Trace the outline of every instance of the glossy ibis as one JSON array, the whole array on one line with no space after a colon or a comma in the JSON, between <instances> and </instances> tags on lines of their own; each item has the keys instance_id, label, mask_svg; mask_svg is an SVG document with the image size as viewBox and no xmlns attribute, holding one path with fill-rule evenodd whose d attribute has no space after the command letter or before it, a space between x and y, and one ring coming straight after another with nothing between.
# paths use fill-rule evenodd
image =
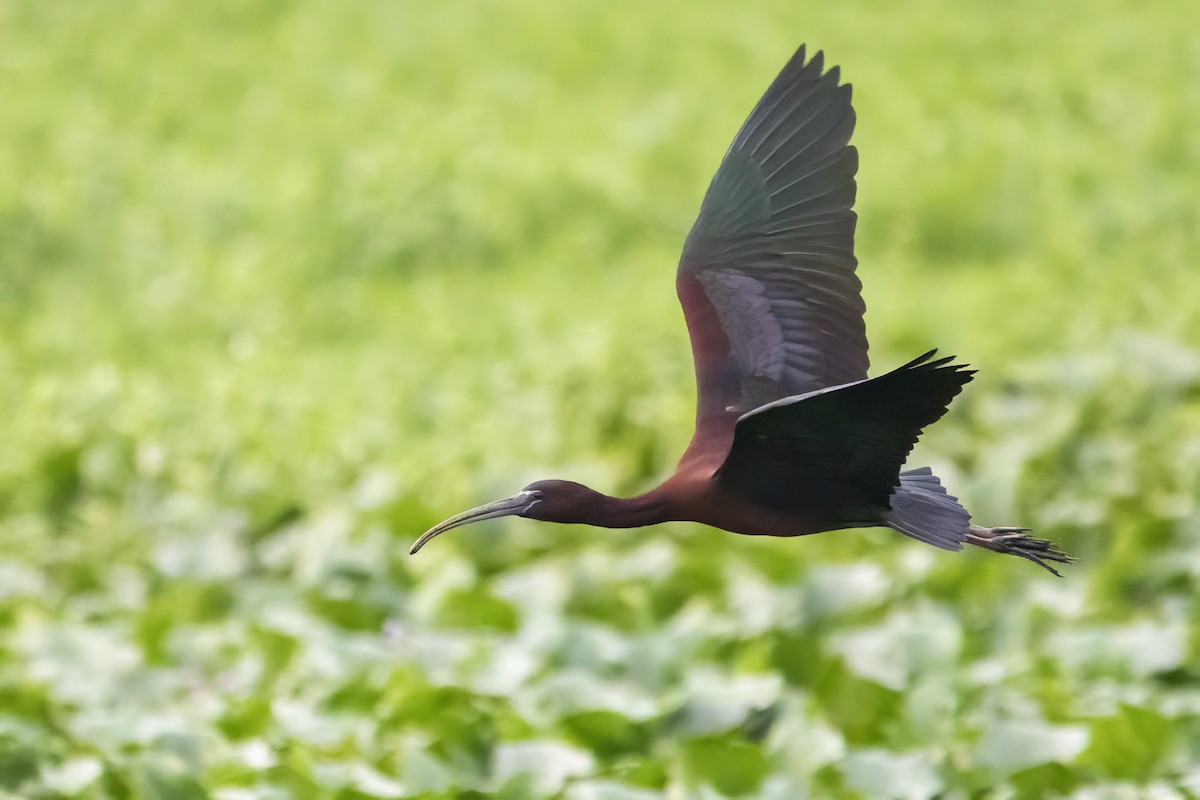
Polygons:
<instances>
[{"instance_id":1,"label":"glossy ibis","mask_svg":"<svg viewBox=\"0 0 1200 800\"><path fill-rule=\"evenodd\" d=\"M693 521L744 534L796 536L843 528L883 526L944 550L961 550L964 543L1026 558L1058 574L1048 562L1071 561L1049 541L1030 537L1023 527L979 527L929 468L901 470L922 429L938 420L974 372L931 351L884 375L869 380L863 303L854 249L857 149L848 145L856 120L849 83L840 85L838 67L824 71L821 51L808 61L802 46L771 85L734 139L712 181L683 248L675 282L692 344L698 391L696 432L673 474L657 488L630 499L612 498L572 481L536 481L513 496L459 514L430 529L413 544L413 553L443 532L473 522L510 515L545 521L625 528L671 521Z\"/></svg>"}]
</instances>

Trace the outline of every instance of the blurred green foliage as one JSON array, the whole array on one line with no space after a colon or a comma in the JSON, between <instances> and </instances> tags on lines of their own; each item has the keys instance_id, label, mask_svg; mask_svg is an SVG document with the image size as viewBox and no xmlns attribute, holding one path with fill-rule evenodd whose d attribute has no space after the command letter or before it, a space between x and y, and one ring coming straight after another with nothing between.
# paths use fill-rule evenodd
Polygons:
<instances>
[{"instance_id":1,"label":"blurred green foliage","mask_svg":"<svg viewBox=\"0 0 1200 800\"><path fill-rule=\"evenodd\" d=\"M0 0L0 408L0 793L33 798L562 798L566 800L851 797L1200 797L1200 372L1196 261L1200 248L1200 42L1189 2L838 3L512 2L54 3ZM1014 558L936 552L880 530L767 542L681 524L625 533L514 522L458 530L410 560L412 538L445 515L547 476L574 477L616 494L640 491L671 469L691 430L691 362L673 290L673 265L706 183L741 119L798 43L822 47L855 85L861 150L859 250L877 371L937 345L983 370L919 450L985 523L1027 523L1083 558L1061 582Z\"/></svg>"}]
</instances>

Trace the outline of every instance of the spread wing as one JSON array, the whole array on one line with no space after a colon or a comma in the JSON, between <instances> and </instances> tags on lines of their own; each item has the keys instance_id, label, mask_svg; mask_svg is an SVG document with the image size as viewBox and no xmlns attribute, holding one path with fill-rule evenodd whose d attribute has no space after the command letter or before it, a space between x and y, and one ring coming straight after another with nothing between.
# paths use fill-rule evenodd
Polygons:
<instances>
[{"instance_id":1,"label":"spread wing","mask_svg":"<svg viewBox=\"0 0 1200 800\"><path fill-rule=\"evenodd\" d=\"M836 66L822 75L823 57L819 51L807 64L802 46L768 89L734 139L708 189L697 220L686 241L677 275L677 287L691 336L698 383L698 436L707 428L731 429L738 414L778 399L866 378L868 363L862 301L853 250L856 149L847 145L855 124L850 85L839 85Z\"/></svg>"}]
</instances>

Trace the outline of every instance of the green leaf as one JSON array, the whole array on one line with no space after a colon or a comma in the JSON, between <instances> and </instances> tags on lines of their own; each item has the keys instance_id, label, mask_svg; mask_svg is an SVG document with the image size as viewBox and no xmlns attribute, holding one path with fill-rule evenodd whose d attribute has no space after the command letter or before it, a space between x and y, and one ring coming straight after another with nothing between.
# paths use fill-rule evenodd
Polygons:
<instances>
[{"instance_id":1,"label":"green leaf","mask_svg":"<svg viewBox=\"0 0 1200 800\"><path fill-rule=\"evenodd\" d=\"M847 742L862 745L885 743L903 707L903 697L901 693L856 675L839 659L833 659L825 666L815 687L821 709L831 722L841 731Z\"/></svg>"},{"instance_id":2,"label":"green leaf","mask_svg":"<svg viewBox=\"0 0 1200 800\"><path fill-rule=\"evenodd\" d=\"M649 748L650 736L645 727L615 712L602 710L571 713L560 720L560 724L569 737L578 744L589 749L601 758L613 758L624 754L644 752Z\"/></svg>"},{"instance_id":3,"label":"green leaf","mask_svg":"<svg viewBox=\"0 0 1200 800\"><path fill-rule=\"evenodd\" d=\"M509 632L515 631L517 624L517 616L513 607L504 601L482 591L474 590L457 590L448 592L442 599L437 620L439 626L454 629L488 629Z\"/></svg>"},{"instance_id":4,"label":"green leaf","mask_svg":"<svg viewBox=\"0 0 1200 800\"><path fill-rule=\"evenodd\" d=\"M683 746L683 762L689 781L694 784L710 784L725 795L736 796L756 791L768 772L768 762L761 746L747 741L736 733L719 736L710 736L686 741Z\"/></svg>"},{"instance_id":5,"label":"green leaf","mask_svg":"<svg viewBox=\"0 0 1200 800\"><path fill-rule=\"evenodd\" d=\"M1174 736L1174 722L1151 710L1123 704L1113 716L1095 720L1091 727L1091 744L1080 757L1080 761L1095 766L1109 776L1120 779L1145 781L1155 774L1158 766L1167 759Z\"/></svg>"},{"instance_id":6,"label":"green leaf","mask_svg":"<svg viewBox=\"0 0 1200 800\"><path fill-rule=\"evenodd\" d=\"M1049 763L1029 768L1012 774L1007 781L1016 791L1019 800L1037 800L1052 796L1068 796L1083 782L1084 777L1080 770L1060 763Z\"/></svg>"},{"instance_id":7,"label":"green leaf","mask_svg":"<svg viewBox=\"0 0 1200 800\"><path fill-rule=\"evenodd\" d=\"M230 702L222 715L217 721L217 726L226 736L235 741L262 735L269 729L272 719L271 707L269 698L256 694L237 701Z\"/></svg>"}]
</instances>

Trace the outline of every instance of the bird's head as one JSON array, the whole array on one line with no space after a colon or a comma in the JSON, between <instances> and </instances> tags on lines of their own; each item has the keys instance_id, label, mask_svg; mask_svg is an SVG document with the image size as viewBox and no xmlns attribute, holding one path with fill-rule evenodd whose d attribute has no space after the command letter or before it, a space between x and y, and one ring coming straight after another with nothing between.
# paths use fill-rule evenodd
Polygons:
<instances>
[{"instance_id":1,"label":"bird's head","mask_svg":"<svg viewBox=\"0 0 1200 800\"><path fill-rule=\"evenodd\" d=\"M514 515L538 520L565 523L584 522L588 512L603 500L603 496L591 489L575 482L560 480L545 480L532 483L513 496L492 502L466 511L445 520L427 531L418 538L409 552L414 554L433 538L449 530L479 521Z\"/></svg>"}]
</instances>

